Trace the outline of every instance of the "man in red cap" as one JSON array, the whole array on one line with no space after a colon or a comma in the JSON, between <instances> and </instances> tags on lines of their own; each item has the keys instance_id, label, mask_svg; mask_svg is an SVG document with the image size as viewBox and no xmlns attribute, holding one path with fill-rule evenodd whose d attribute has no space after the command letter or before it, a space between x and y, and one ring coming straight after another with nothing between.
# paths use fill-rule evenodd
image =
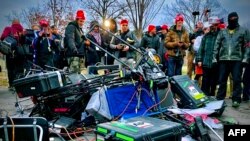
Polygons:
<instances>
[{"instance_id":1,"label":"man in red cap","mask_svg":"<svg viewBox=\"0 0 250 141\"><path fill-rule=\"evenodd\" d=\"M160 46L160 39L158 35L156 33L156 26L152 25L149 25L148 27L148 31L146 32L142 38L141 43L141 45L140 46L145 48L148 49L154 49L155 51L159 51L158 50Z\"/></svg>"},{"instance_id":2,"label":"man in red cap","mask_svg":"<svg viewBox=\"0 0 250 141\"><path fill-rule=\"evenodd\" d=\"M85 37L82 28L86 19L85 16L85 14L83 10L78 10L76 13L75 21L70 22L67 26L65 32L64 45L66 50L66 54L68 58L69 68L70 66L70 71L77 73L80 73L80 61L84 55L84 49L85 47L90 45L90 43Z\"/></svg>"},{"instance_id":3,"label":"man in red cap","mask_svg":"<svg viewBox=\"0 0 250 141\"><path fill-rule=\"evenodd\" d=\"M185 55L185 51L189 46L189 36L187 30L183 27L184 17L180 14L178 14L175 19L175 25L172 26L169 31L165 40L165 47L167 48L168 62L168 76L181 75L182 73L183 59Z\"/></svg>"},{"instance_id":4,"label":"man in red cap","mask_svg":"<svg viewBox=\"0 0 250 141\"><path fill-rule=\"evenodd\" d=\"M131 66L133 65L135 57L135 55L134 51L130 47L125 44L120 40L118 38L112 37L110 44L110 48L114 50L114 55L125 63L126 63ZM131 45L135 46L133 47L137 47L139 46L139 42L137 39L137 38L133 32L129 30L128 23L129 23L127 19L122 19L120 22L121 30L118 31L115 35L127 42ZM119 62L115 60L114 63L115 64L120 64Z\"/></svg>"},{"instance_id":5,"label":"man in red cap","mask_svg":"<svg viewBox=\"0 0 250 141\"><path fill-rule=\"evenodd\" d=\"M166 37L168 30L168 25L164 24L161 26L161 33ZM165 39L165 38L164 37L164 39Z\"/></svg>"},{"instance_id":6,"label":"man in red cap","mask_svg":"<svg viewBox=\"0 0 250 141\"><path fill-rule=\"evenodd\" d=\"M34 63L43 68L44 69L49 69L45 66L49 66L54 67L53 59L54 51L55 47L56 47L55 43L52 39L52 34L49 26L49 22L47 20L43 19L39 21L39 23L41 30L37 32L37 36L38 35L34 40L33 42L34 50Z\"/></svg>"}]
</instances>

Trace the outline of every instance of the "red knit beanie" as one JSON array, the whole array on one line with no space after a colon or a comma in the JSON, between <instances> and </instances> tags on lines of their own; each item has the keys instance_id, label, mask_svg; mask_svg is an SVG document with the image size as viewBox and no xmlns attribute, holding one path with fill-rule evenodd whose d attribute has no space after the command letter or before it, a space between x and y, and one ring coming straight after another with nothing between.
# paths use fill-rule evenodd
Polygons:
<instances>
[{"instance_id":1,"label":"red knit beanie","mask_svg":"<svg viewBox=\"0 0 250 141\"><path fill-rule=\"evenodd\" d=\"M148 28L148 32L150 32L155 29L156 29L156 26L154 25L149 25Z\"/></svg>"},{"instance_id":2,"label":"red knit beanie","mask_svg":"<svg viewBox=\"0 0 250 141\"><path fill-rule=\"evenodd\" d=\"M126 19L122 19L120 22L121 26L123 24L128 24L128 20Z\"/></svg>"},{"instance_id":3,"label":"red knit beanie","mask_svg":"<svg viewBox=\"0 0 250 141\"><path fill-rule=\"evenodd\" d=\"M177 14L177 16L175 18L175 23L179 22L177 21L182 21L183 23L184 19L184 18L182 14Z\"/></svg>"},{"instance_id":4,"label":"red knit beanie","mask_svg":"<svg viewBox=\"0 0 250 141\"><path fill-rule=\"evenodd\" d=\"M165 24L161 26L161 29L164 30L168 30L168 26Z\"/></svg>"},{"instance_id":5,"label":"red knit beanie","mask_svg":"<svg viewBox=\"0 0 250 141\"><path fill-rule=\"evenodd\" d=\"M78 10L76 13L76 19L81 19L85 20L85 14L83 10Z\"/></svg>"}]
</instances>

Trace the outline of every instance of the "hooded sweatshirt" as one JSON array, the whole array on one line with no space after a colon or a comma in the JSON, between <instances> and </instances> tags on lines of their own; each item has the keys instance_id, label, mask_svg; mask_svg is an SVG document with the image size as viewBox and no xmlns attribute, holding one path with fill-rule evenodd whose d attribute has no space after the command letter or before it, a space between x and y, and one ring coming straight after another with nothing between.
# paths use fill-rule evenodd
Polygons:
<instances>
[{"instance_id":1,"label":"hooded sweatshirt","mask_svg":"<svg viewBox=\"0 0 250 141\"><path fill-rule=\"evenodd\" d=\"M23 28L21 24L17 23L13 24L9 27L5 27L5 30L4 28L3 32L1 36L1 40L3 40L8 36L12 34L16 39L18 37L18 33L22 32L23 30Z\"/></svg>"}]
</instances>

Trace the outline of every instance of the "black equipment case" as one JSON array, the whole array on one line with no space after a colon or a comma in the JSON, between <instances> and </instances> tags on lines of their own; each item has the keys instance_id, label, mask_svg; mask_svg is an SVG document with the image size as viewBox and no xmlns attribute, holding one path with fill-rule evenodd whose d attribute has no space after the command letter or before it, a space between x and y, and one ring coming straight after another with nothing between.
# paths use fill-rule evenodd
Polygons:
<instances>
[{"instance_id":1,"label":"black equipment case","mask_svg":"<svg viewBox=\"0 0 250 141\"><path fill-rule=\"evenodd\" d=\"M14 86L18 95L20 98L30 96L35 96L41 94L43 94L51 90L56 89L62 87L66 84L66 80L64 74L63 74L58 71L53 71L55 72L42 73L34 74L30 75L27 77L15 80L13 83Z\"/></svg>"},{"instance_id":2,"label":"black equipment case","mask_svg":"<svg viewBox=\"0 0 250 141\"><path fill-rule=\"evenodd\" d=\"M185 130L182 128L181 124L169 121L154 118L150 117L134 117L136 118L131 118L127 120L124 122L120 122L116 121L112 122L104 123L97 125L96 130L96 140L99 141L144 141L148 140L161 141L181 141L181 138Z\"/></svg>"},{"instance_id":3,"label":"black equipment case","mask_svg":"<svg viewBox=\"0 0 250 141\"><path fill-rule=\"evenodd\" d=\"M175 95L175 97L178 97L180 101L179 100L178 106L182 108L188 108L192 109L197 108L204 106L205 106L205 104L209 102L208 99L208 98L202 91L194 81L193 81L186 75L176 75L178 76L173 76L170 81L171 85L172 91Z\"/></svg>"}]
</instances>

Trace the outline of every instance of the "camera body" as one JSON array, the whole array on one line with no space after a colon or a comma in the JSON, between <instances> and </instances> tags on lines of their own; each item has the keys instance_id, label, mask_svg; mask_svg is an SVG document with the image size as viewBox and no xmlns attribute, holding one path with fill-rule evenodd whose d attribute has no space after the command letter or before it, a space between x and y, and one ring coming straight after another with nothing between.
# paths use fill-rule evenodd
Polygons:
<instances>
[{"instance_id":1,"label":"camera body","mask_svg":"<svg viewBox=\"0 0 250 141\"><path fill-rule=\"evenodd\" d=\"M205 12L207 13L211 12L211 9L206 9Z\"/></svg>"},{"instance_id":2,"label":"camera body","mask_svg":"<svg viewBox=\"0 0 250 141\"><path fill-rule=\"evenodd\" d=\"M193 14L191 15L195 16L200 15L200 12L199 11L195 11L191 13Z\"/></svg>"}]
</instances>

